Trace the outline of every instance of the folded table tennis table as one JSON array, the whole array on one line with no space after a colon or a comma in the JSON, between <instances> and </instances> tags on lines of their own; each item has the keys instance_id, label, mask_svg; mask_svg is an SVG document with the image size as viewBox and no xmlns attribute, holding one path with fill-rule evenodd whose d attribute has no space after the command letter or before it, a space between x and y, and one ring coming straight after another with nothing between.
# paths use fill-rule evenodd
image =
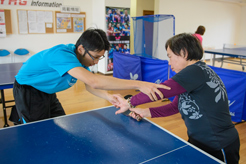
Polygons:
<instances>
[{"instance_id":1,"label":"folded table tennis table","mask_svg":"<svg viewBox=\"0 0 246 164\"><path fill-rule=\"evenodd\" d=\"M221 55L223 57L220 59L221 63L221 68L223 65L223 63L229 63L239 65L243 66L242 67L243 72L245 68L244 67L246 64L246 62L242 60L246 58L246 47L242 47L228 48L224 47L223 49L207 49L203 51L206 53L214 54L213 55L212 65L214 66L216 58L215 60L215 56L217 55ZM227 56L235 58L239 58L240 59L239 61L228 59L230 58L226 58L223 56Z\"/></svg>"},{"instance_id":2,"label":"folded table tennis table","mask_svg":"<svg viewBox=\"0 0 246 164\"><path fill-rule=\"evenodd\" d=\"M217 164L222 162L178 137L161 127L146 119L139 122L122 114L115 115L116 108L112 106L102 108L70 115L63 116L16 126L4 128L0 129L0 155L1 153L0 163L9 164L38 164L51 163L53 164L110 163L124 164L129 163L148 163L187 164Z\"/></svg>"},{"instance_id":3,"label":"folded table tennis table","mask_svg":"<svg viewBox=\"0 0 246 164\"><path fill-rule=\"evenodd\" d=\"M8 127L9 126L8 124L6 110L7 108L11 108L13 106L7 106L6 104L10 102L14 102L14 100L5 100L4 89L8 89L13 88L14 81L15 79L15 75L16 75L23 64L24 63L8 63L4 64L0 64L0 82L1 100L3 110L4 118L4 127Z\"/></svg>"}]
</instances>

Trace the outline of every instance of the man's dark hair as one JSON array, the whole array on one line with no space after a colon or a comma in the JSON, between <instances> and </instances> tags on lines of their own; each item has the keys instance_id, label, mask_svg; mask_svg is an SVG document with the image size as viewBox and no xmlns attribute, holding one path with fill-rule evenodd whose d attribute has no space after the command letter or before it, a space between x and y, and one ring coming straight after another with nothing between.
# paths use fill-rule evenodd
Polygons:
<instances>
[{"instance_id":1,"label":"man's dark hair","mask_svg":"<svg viewBox=\"0 0 246 164\"><path fill-rule=\"evenodd\" d=\"M87 49L89 51L94 51L98 52L104 50L109 50L110 44L107 38L106 34L103 30L99 29L90 28L83 32L79 39L77 41L75 47L76 45L76 49L77 49L79 45L83 45L83 47Z\"/></svg>"},{"instance_id":2,"label":"man's dark hair","mask_svg":"<svg viewBox=\"0 0 246 164\"><path fill-rule=\"evenodd\" d=\"M203 49L199 41L191 34L185 33L181 33L183 34L176 35L171 38L167 41L165 47L167 51L168 46L176 56L181 56L181 52L183 52L186 57L187 55L187 60L198 60L202 59L203 55Z\"/></svg>"},{"instance_id":3,"label":"man's dark hair","mask_svg":"<svg viewBox=\"0 0 246 164\"><path fill-rule=\"evenodd\" d=\"M205 27L200 25L200 27L199 25L195 33L198 34L203 35L204 34L206 29L205 28Z\"/></svg>"}]
</instances>

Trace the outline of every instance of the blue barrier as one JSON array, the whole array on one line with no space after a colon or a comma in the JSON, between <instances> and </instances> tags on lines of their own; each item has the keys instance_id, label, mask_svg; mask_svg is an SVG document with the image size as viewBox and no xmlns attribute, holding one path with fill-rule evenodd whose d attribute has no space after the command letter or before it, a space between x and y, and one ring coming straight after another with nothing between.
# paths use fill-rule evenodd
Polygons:
<instances>
[{"instance_id":1,"label":"blue barrier","mask_svg":"<svg viewBox=\"0 0 246 164\"><path fill-rule=\"evenodd\" d=\"M224 84L227 91L229 108L230 110L230 114L233 122L241 122L242 120L246 120L246 113L243 111L246 111L246 103L245 99L246 91L246 73L244 72L232 70L221 68L210 66L218 75L220 77Z\"/></svg>"},{"instance_id":2,"label":"blue barrier","mask_svg":"<svg viewBox=\"0 0 246 164\"><path fill-rule=\"evenodd\" d=\"M137 56L126 54L115 52L113 52L113 63L114 67L113 72L113 76L118 78L125 79L138 80L142 80L141 63L141 59Z\"/></svg>"}]
</instances>

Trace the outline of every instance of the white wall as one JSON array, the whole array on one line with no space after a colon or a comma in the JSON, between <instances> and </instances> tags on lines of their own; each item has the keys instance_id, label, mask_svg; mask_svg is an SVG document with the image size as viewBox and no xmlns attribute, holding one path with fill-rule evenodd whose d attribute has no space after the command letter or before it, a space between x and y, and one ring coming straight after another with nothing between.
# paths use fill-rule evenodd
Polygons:
<instances>
[{"instance_id":1,"label":"white wall","mask_svg":"<svg viewBox=\"0 0 246 164\"><path fill-rule=\"evenodd\" d=\"M44 49L46 49L58 44L63 44L74 43L74 45L81 34L79 33L74 33L60 34L56 33L52 34L18 34L17 12L17 9L34 10L60 11L60 8L41 7L21 6L14 6L0 5L1 10L2 9L11 9L12 26L13 34L8 35L4 38L0 38L0 49L6 49L10 51L12 53L18 48L26 48L32 53L30 54L34 54ZM93 25L92 20L92 1L84 0L64 0L64 5L73 6L79 6L82 12L86 12L86 28L87 28Z\"/></svg>"},{"instance_id":2,"label":"white wall","mask_svg":"<svg viewBox=\"0 0 246 164\"><path fill-rule=\"evenodd\" d=\"M226 43L233 44L237 41L236 38L240 26L242 6L231 3L219 2L200 0L160 0L159 10L160 14L171 14L175 16L175 24L176 34L187 32L194 33L196 29L199 25L203 25L206 27L206 31L203 37L203 46L205 47L222 48L223 44Z\"/></svg>"},{"instance_id":3,"label":"white wall","mask_svg":"<svg viewBox=\"0 0 246 164\"><path fill-rule=\"evenodd\" d=\"M104 6L105 6L105 0L92 0L92 7L93 5L92 12L92 22L93 26L98 28L106 30L105 29L106 25L105 16L106 10Z\"/></svg>"},{"instance_id":4,"label":"white wall","mask_svg":"<svg viewBox=\"0 0 246 164\"><path fill-rule=\"evenodd\" d=\"M105 0L105 5L109 7L124 7L122 8L126 7L124 8L130 8L131 4L131 0Z\"/></svg>"},{"instance_id":5,"label":"white wall","mask_svg":"<svg viewBox=\"0 0 246 164\"><path fill-rule=\"evenodd\" d=\"M154 0L154 13L155 15L159 14L159 1L161 0Z\"/></svg>"},{"instance_id":6,"label":"white wall","mask_svg":"<svg viewBox=\"0 0 246 164\"><path fill-rule=\"evenodd\" d=\"M92 7L93 5L92 12L92 21L93 27L99 28L105 30L106 30L106 26L105 15L106 11L105 6L105 0L92 0ZM90 66L91 71L97 72L98 71L105 74L107 71L107 56L106 58L102 60L97 64L91 67Z\"/></svg>"},{"instance_id":7,"label":"white wall","mask_svg":"<svg viewBox=\"0 0 246 164\"><path fill-rule=\"evenodd\" d=\"M239 45L246 45L246 6L242 6L241 20L240 21L241 23L239 31L237 31L237 39L236 43Z\"/></svg>"},{"instance_id":8,"label":"white wall","mask_svg":"<svg viewBox=\"0 0 246 164\"><path fill-rule=\"evenodd\" d=\"M154 11L154 0L138 0L137 5L137 16L143 16L143 10L150 10Z\"/></svg>"}]
</instances>

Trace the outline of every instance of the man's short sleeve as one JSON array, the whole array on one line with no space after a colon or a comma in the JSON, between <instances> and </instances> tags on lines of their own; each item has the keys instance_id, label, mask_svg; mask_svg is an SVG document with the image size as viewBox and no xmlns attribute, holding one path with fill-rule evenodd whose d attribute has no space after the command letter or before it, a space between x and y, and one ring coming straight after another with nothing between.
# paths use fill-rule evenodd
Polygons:
<instances>
[{"instance_id":1,"label":"man's short sleeve","mask_svg":"<svg viewBox=\"0 0 246 164\"><path fill-rule=\"evenodd\" d=\"M60 76L62 76L68 71L73 68L78 67L83 67L77 58L75 53L74 50L69 48L65 45L63 47L56 50L52 53L50 53L48 57L44 60L47 60L48 65L59 73Z\"/></svg>"}]
</instances>

